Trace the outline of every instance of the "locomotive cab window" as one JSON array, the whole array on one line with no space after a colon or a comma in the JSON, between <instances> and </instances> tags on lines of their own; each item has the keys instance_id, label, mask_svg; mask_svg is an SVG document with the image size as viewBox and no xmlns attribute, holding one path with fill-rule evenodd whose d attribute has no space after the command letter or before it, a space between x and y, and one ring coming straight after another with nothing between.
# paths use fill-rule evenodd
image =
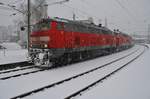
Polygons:
<instances>
[{"instance_id":1,"label":"locomotive cab window","mask_svg":"<svg viewBox=\"0 0 150 99\"><path fill-rule=\"evenodd\" d=\"M59 30L63 30L63 23L59 22L57 24L57 29Z\"/></svg>"},{"instance_id":2,"label":"locomotive cab window","mask_svg":"<svg viewBox=\"0 0 150 99\"><path fill-rule=\"evenodd\" d=\"M40 22L34 25L33 27L33 31L38 31L49 30L50 28L50 22L44 21L46 22Z\"/></svg>"}]
</instances>

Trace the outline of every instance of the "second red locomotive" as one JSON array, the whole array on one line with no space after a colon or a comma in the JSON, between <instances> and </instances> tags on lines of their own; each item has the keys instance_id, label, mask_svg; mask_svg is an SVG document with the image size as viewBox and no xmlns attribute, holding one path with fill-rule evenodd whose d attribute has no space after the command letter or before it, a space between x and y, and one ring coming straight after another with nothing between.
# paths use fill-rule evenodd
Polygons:
<instances>
[{"instance_id":1,"label":"second red locomotive","mask_svg":"<svg viewBox=\"0 0 150 99\"><path fill-rule=\"evenodd\" d=\"M44 19L34 25L33 30L31 34L30 45L30 57L33 63L37 65L47 66L50 67L57 63L64 64L66 64L72 61L77 61L85 58L97 56L100 54L109 53L113 52L117 50L124 49L131 47L133 45L132 38L129 36L125 34L113 32L107 28L106 27L98 26L92 23L86 23L79 21L73 21L65 19L57 18L47 18L49 19Z\"/></svg>"}]
</instances>

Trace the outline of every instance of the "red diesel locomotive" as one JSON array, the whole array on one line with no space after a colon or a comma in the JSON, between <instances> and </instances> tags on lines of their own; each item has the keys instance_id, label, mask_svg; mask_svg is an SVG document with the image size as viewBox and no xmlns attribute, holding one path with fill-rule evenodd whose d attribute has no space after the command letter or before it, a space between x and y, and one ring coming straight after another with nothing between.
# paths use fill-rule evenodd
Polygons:
<instances>
[{"instance_id":1,"label":"red diesel locomotive","mask_svg":"<svg viewBox=\"0 0 150 99\"><path fill-rule=\"evenodd\" d=\"M115 52L115 51L128 48L132 46L133 45L132 38L129 36L125 34L113 32L107 28L100 25L98 26L92 23L87 23L80 21L73 21L65 19L57 18L50 18L46 19L42 19L41 21L34 25L33 30L31 34L30 41L30 56L31 60L35 65L42 66L49 66L47 67L55 66L54 64L58 63L63 64L67 64L73 61L77 61L83 59L100 55L100 54L109 53Z\"/></svg>"}]
</instances>

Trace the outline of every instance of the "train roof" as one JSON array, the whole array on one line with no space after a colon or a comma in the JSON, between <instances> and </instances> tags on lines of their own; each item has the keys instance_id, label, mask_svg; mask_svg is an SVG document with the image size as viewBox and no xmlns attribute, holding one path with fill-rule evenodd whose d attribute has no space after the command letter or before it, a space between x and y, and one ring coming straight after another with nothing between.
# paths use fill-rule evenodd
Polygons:
<instances>
[{"instance_id":1,"label":"train roof","mask_svg":"<svg viewBox=\"0 0 150 99\"><path fill-rule=\"evenodd\" d=\"M113 33L113 31L106 27L102 26L95 25L94 23L89 23L91 22L87 23L89 22L85 22L81 20L74 20L76 21L67 19L56 17L50 17L52 18L47 18L42 20L49 21L53 21L65 23L72 24L80 25L88 27L90 27L103 30L110 32L112 32ZM114 32L116 34L120 34L126 36L130 36L127 34L119 31L119 32L120 33Z\"/></svg>"},{"instance_id":2,"label":"train roof","mask_svg":"<svg viewBox=\"0 0 150 99\"><path fill-rule=\"evenodd\" d=\"M91 27L103 30L111 32L113 31L111 30L106 27L101 26L101 27L97 25L96 25L93 23L86 23L80 20L77 20L73 21L75 20L70 20L62 18L57 17L53 17L53 18L42 19L45 20L50 21L54 21L66 23L71 24L82 25L87 27Z\"/></svg>"},{"instance_id":3,"label":"train roof","mask_svg":"<svg viewBox=\"0 0 150 99\"><path fill-rule=\"evenodd\" d=\"M118 31L119 32L115 32L113 33L120 35L118 34L128 37L130 37L130 35L126 33Z\"/></svg>"},{"instance_id":4,"label":"train roof","mask_svg":"<svg viewBox=\"0 0 150 99\"><path fill-rule=\"evenodd\" d=\"M41 20L48 21L53 21L65 23L77 25L83 26L90 27L97 29L98 29L106 31L110 33L110 32L113 33L123 35L127 37L129 37L129 35L125 33L118 31L118 33L109 29L109 28L103 26L99 26L93 23L88 23L81 20L74 20L76 21L67 19L56 17L52 17L54 18L49 18L43 19Z\"/></svg>"}]
</instances>

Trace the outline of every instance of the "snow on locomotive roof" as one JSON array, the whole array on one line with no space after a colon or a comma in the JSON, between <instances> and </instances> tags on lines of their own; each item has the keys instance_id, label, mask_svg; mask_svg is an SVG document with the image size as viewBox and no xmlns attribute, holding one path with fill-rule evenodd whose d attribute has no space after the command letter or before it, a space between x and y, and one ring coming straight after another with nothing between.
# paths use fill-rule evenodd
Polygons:
<instances>
[{"instance_id":1,"label":"snow on locomotive roof","mask_svg":"<svg viewBox=\"0 0 150 99\"><path fill-rule=\"evenodd\" d=\"M49 18L58 22L63 22L68 23L70 21L68 20L63 18L55 17L51 17L53 18Z\"/></svg>"},{"instance_id":2,"label":"snow on locomotive roof","mask_svg":"<svg viewBox=\"0 0 150 99\"><path fill-rule=\"evenodd\" d=\"M52 20L54 21L66 23L74 24L78 24L83 25L88 27L92 27L98 29L104 30L107 31L112 32L112 30L111 30L106 27L101 26L101 27L93 23L88 23L81 20L77 20L73 21L75 20L70 20L62 18L56 17L51 17L45 20L53 21Z\"/></svg>"}]
</instances>

